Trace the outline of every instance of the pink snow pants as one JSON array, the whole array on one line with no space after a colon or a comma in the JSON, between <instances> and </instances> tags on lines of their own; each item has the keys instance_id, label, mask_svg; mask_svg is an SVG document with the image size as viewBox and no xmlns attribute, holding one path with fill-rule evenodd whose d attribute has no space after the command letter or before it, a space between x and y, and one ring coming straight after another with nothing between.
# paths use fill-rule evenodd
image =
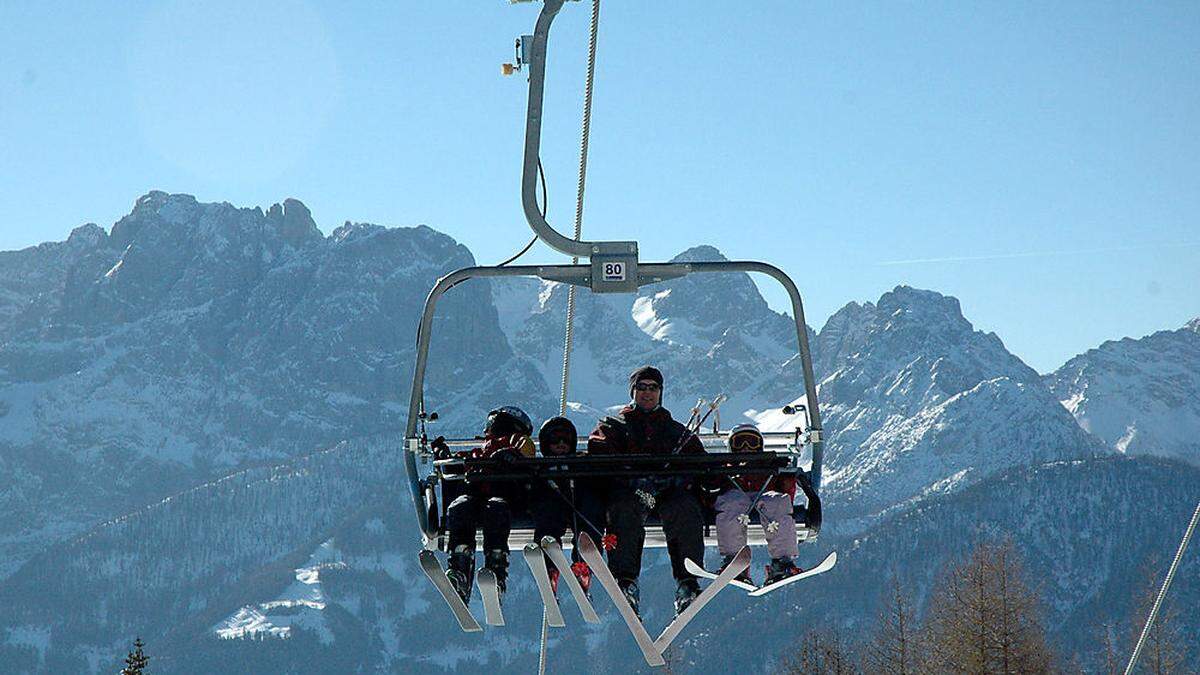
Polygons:
<instances>
[{"instance_id":1,"label":"pink snow pants","mask_svg":"<svg viewBox=\"0 0 1200 675\"><path fill-rule=\"evenodd\" d=\"M769 555L773 558L786 557L794 558L798 556L798 546L795 524L792 514L792 501L789 494L768 490L762 494L755 508L758 513L758 521L764 527ZM754 494L732 489L718 496L715 504L718 550L722 556L735 555L747 543L746 530L738 518L749 510ZM779 523L778 529L772 533L768 525L773 522Z\"/></svg>"}]
</instances>

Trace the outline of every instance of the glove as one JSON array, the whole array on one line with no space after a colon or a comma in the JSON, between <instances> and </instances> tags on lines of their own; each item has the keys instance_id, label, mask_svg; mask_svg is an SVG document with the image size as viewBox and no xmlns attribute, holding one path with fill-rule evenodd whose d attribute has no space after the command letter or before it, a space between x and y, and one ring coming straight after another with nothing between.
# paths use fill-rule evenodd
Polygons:
<instances>
[{"instance_id":1,"label":"glove","mask_svg":"<svg viewBox=\"0 0 1200 675\"><path fill-rule=\"evenodd\" d=\"M512 466L520 461L520 457L517 452L511 449L507 449L496 452L492 457L504 466Z\"/></svg>"},{"instance_id":2,"label":"glove","mask_svg":"<svg viewBox=\"0 0 1200 675\"><path fill-rule=\"evenodd\" d=\"M451 455L451 451L446 441L444 436L437 436L431 443L431 447L434 453L434 458L439 460L444 459L448 459Z\"/></svg>"}]
</instances>

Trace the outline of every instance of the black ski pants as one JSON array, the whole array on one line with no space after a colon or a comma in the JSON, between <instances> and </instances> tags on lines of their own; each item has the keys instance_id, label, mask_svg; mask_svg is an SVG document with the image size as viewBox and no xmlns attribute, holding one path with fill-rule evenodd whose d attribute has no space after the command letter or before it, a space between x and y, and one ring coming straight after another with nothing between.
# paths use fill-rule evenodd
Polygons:
<instances>
[{"instance_id":1,"label":"black ski pants","mask_svg":"<svg viewBox=\"0 0 1200 675\"><path fill-rule=\"evenodd\" d=\"M533 485L531 490L530 509L535 525L534 536L535 542L540 542L543 537L549 536L561 542L568 527L574 533L586 532L597 546L602 546L603 529L606 525L605 510L602 495L591 482L576 479L573 489L567 479L553 482L546 481ZM572 549L572 560L581 561L577 546Z\"/></svg>"},{"instance_id":2,"label":"black ski pants","mask_svg":"<svg viewBox=\"0 0 1200 675\"><path fill-rule=\"evenodd\" d=\"M660 515L675 580L695 579L685 568L684 560L689 558L698 564L703 564L704 552L703 528L704 524L702 506L694 493L679 487L670 487L656 493L654 510ZM645 522L649 512L630 486L616 485L609 489L607 503L608 528L617 538L616 548L608 553L609 567L617 579L636 580L640 573L645 536Z\"/></svg>"},{"instance_id":3,"label":"black ski pants","mask_svg":"<svg viewBox=\"0 0 1200 675\"><path fill-rule=\"evenodd\" d=\"M460 546L468 546L473 556L476 544L476 531L482 527L484 551L500 549L508 552L508 539L511 528L511 508L509 498L476 493L467 493L459 496L452 501L447 509L447 527L449 535L449 549L452 553Z\"/></svg>"}]
</instances>

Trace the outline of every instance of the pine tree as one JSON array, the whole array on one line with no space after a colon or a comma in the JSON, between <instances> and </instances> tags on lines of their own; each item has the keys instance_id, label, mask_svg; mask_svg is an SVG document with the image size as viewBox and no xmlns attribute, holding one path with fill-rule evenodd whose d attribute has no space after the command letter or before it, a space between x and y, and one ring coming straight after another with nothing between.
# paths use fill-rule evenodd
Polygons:
<instances>
[{"instance_id":1,"label":"pine tree","mask_svg":"<svg viewBox=\"0 0 1200 675\"><path fill-rule=\"evenodd\" d=\"M837 632L826 632L810 631L804 638L797 653L784 660L784 673L791 675L852 675L858 672L848 646Z\"/></svg>"},{"instance_id":2,"label":"pine tree","mask_svg":"<svg viewBox=\"0 0 1200 675\"><path fill-rule=\"evenodd\" d=\"M905 594L898 577L893 576L880 613L874 637L866 647L864 657L864 669L868 672L892 675L911 675L926 671L922 664L924 650L910 598Z\"/></svg>"},{"instance_id":3,"label":"pine tree","mask_svg":"<svg viewBox=\"0 0 1200 675\"><path fill-rule=\"evenodd\" d=\"M1101 672L1104 675L1119 675L1124 672L1123 664L1119 663L1118 646L1113 633L1114 629L1113 625L1107 623L1099 624L1098 630L1100 638L1102 653L1104 659Z\"/></svg>"},{"instance_id":4,"label":"pine tree","mask_svg":"<svg viewBox=\"0 0 1200 675\"><path fill-rule=\"evenodd\" d=\"M126 667L120 671L120 675L143 675L150 659L143 653L144 644L138 636L134 644L134 651L129 652L125 661Z\"/></svg>"},{"instance_id":5,"label":"pine tree","mask_svg":"<svg viewBox=\"0 0 1200 675\"><path fill-rule=\"evenodd\" d=\"M1022 569L1017 553L1010 541L998 545L986 544L979 546L963 563L947 572L941 586L935 590L926 624L931 670L967 673L1044 673L1052 670L1053 660L1042 623L1039 598L1022 580Z\"/></svg>"}]
</instances>

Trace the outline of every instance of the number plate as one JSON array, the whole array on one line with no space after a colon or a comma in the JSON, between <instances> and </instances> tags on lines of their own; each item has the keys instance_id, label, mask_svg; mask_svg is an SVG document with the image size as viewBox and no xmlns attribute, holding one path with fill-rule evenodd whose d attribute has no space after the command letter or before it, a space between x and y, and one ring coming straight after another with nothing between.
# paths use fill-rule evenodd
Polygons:
<instances>
[{"instance_id":1,"label":"number plate","mask_svg":"<svg viewBox=\"0 0 1200 675\"><path fill-rule=\"evenodd\" d=\"M604 281L626 281L626 265L622 262L604 262L602 268L602 276Z\"/></svg>"}]
</instances>

